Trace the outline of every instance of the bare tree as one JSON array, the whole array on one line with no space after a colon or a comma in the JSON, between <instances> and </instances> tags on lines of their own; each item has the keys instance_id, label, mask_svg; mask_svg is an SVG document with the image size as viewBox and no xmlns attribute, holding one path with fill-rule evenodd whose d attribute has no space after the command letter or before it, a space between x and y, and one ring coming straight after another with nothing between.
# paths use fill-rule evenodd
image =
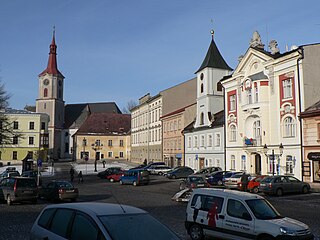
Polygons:
<instances>
[{"instance_id":1,"label":"bare tree","mask_svg":"<svg viewBox=\"0 0 320 240\"><path fill-rule=\"evenodd\" d=\"M137 106L139 104L134 100L130 100L129 102L128 100L126 107L125 106L122 110L122 113L126 114L130 114L131 109Z\"/></svg>"}]
</instances>

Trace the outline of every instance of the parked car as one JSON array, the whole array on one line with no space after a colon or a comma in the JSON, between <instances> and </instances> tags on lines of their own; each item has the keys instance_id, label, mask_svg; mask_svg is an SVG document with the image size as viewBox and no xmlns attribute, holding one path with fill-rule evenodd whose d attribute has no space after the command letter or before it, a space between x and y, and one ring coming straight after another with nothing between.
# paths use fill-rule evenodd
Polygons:
<instances>
[{"instance_id":1,"label":"parked car","mask_svg":"<svg viewBox=\"0 0 320 240\"><path fill-rule=\"evenodd\" d=\"M121 177L124 173L124 170L121 170L117 172L110 175L106 176L106 180L107 179L111 182L119 182Z\"/></svg>"},{"instance_id":2,"label":"parked car","mask_svg":"<svg viewBox=\"0 0 320 240\"><path fill-rule=\"evenodd\" d=\"M135 186L140 185L145 185L149 184L150 178L149 173L147 170L137 169L132 169L134 170L129 170L124 172L124 173L120 178L120 184L131 184Z\"/></svg>"},{"instance_id":3,"label":"parked car","mask_svg":"<svg viewBox=\"0 0 320 240\"><path fill-rule=\"evenodd\" d=\"M153 166L154 167L148 169L149 173L152 174L162 175L172 170L172 168L168 166L164 165L157 165Z\"/></svg>"},{"instance_id":4,"label":"parked car","mask_svg":"<svg viewBox=\"0 0 320 240\"><path fill-rule=\"evenodd\" d=\"M258 193L259 191L260 182L266 177L268 176L266 175L259 175L257 176L252 176L249 180L247 187L247 190L250 192L254 193ZM238 184L238 190L243 190L243 185L241 181Z\"/></svg>"},{"instance_id":5,"label":"parked car","mask_svg":"<svg viewBox=\"0 0 320 240\"><path fill-rule=\"evenodd\" d=\"M149 169L154 167L155 166L159 166L160 165L164 166L167 165L163 162L151 162L144 167L142 168L145 170L149 170Z\"/></svg>"},{"instance_id":6,"label":"parked car","mask_svg":"<svg viewBox=\"0 0 320 240\"><path fill-rule=\"evenodd\" d=\"M144 239L161 240L165 239L176 240L180 239L175 233L144 210L131 206L106 203L90 202L83 202L81 203L73 203L55 204L46 206L40 213L33 225L30 234L30 240L45 239L73 239L80 240L97 239L112 240L127 239L136 240Z\"/></svg>"},{"instance_id":7,"label":"parked car","mask_svg":"<svg viewBox=\"0 0 320 240\"><path fill-rule=\"evenodd\" d=\"M198 171L194 173L197 174L201 174L206 176L214 172L221 171L222 171L222 168L218 167L208 167L201 169Z\"/></svg>"},{"instance_id":8,"label":"parked car","mask_svg":"<svg viewBox=\"0 0 320 240\"><path fill-rule=\"evenodd\" d=\"M309 193L311 188L309 184L298 179L292 176L281 175L277 175L275 176L270 176L263 179L260 183L260 185L259 190L264 193L267 194L274 194L278 196L282 196L283 194L290 193L305 193L303 194Z\"/></svg>"},{"instance_id":9,"label":"parked car","mask_svg":"<svg viewBox=\"0 0 320 240\"><path fill-rule=\"evenodd\" d=\"M5 171L3 171L0 175L0 180L6 178L11 177L20 176L19 170L18 172L15 167L7 167Z\"/></svg>"},{"instance_id":10,"label":"parked car","mask_svg":"<svg viewBox=\"0 0 320 240\"><path fill-rule=\"evenodd\" d=\"M199 188L194 189L187 206L186 211L186 216L185 227L192 240L198 240L203 239L207 236L219 239L258 239L262 240L281 239L298 239L311 240L315 238L306 224L290 218L281 216L269 202L261 196L254 194L235 191L225 189Z\"/></svg>"},{"instance_id":11,"label":"parked car","mask_svg":"<svg viewBox=\"0 0 320 240\"><path fill-rule=\"evenodd\" d=\"M226 188L233 189L237 189L238 185L238 184L241 180L241 178L243 175L243 173L241 172L235 172L229 177L224 179L224 184Z\"/></svg>"},{"instance_id":12,"label":"parked car","mask_svg":"<svg viewBox=\"0 0 320 240\"><path fill-rule=\"evenodd\" d=\"M110 167L106 169L107 170L102 171L97 174L98 177L104 179L107 177L105 176L111 175L115 173L118 173L119 171L123 171L121 167Z\"/></svg>"},{"instance_id":13,"label":"parked car","mask_svg":"<svg viewBox=\"0 0 320 240\"><path fill-rule=\"evenodd\" d=\"M19 202L29 201L33 203L33 204L37 203L38 191L37 185L36 181L32 178L22 177L12 177L8 178L5 178L1 180L0 185L0 200L2 200L6 201L8 205L12 205L12 203Z\"/></svg>"},{"instance_id":14,"label":"parked car","mask_svg":"<svg viewBox=\"0 0 320 240\"><path fill-rule=\"evenodd\" d=\"M188 188L188 189L192 189L202 187L209 187L209 185L206 180L204 176L200 175L191 174L193 175L189 175L186 179L182 180L179 186L179 189L182 190Z\"/></svg>"},{"instance_id":15,"label":"parked car","mask_svg":"<svg viewBox=\"0 0 320 240\"><path fill-rule=\"evenodd\" d=\"M48 183L43 187L39 188L39 197L42 198L49 200L53 202L58 201L69 200L74 201L78 198L79 194L78 188L74 187L71 183L67 181L57 180L53 180Z\"/></svg>"},{"instance_id":16,"label":"parked car","mask_svg":"<svg viewBox=\"0 0 320 240\"><path fill-rule=\"evenodd\" d=\"M141 164L137 166L129 169L130 170L138 169L142 169L148 165L145 164Z\"/></svg>"},{"instance_id":17,"label":"parked car","mask_svg":"<svg viewBox=\"0 0 320 240\"><path fill-rule=\"evenodd\" d=\"M26 171L22 172L21 176L26 177L31 177L35 179L38 184L38 174L39 176L39 186L43 185L42 184L42 176L40 171L28 170L30 171Z\"/></svg>"},{"instance_id":18,"label":"parked car","mask_svg":"<svg viewBox=\"0 0 320 240\"><path fill-rule=\"evenodd\" d=\"M206 178L207 182L211 185L215 185L222 186L224 183L224 179L230 177L232 174L232 172L228 171L216 171L218 172L214 172L206 176Z\"/></svg>"},{"instance_id":19,"label":"parked car","mask_svg":"<svg viewBox=\"0 0 320 240\"><path fill-rule=\"evenodd\" d=\"M175 179L178 178L185 178L194 173L194 170L189 167L179 167L171 171L167 172L166 177L169 178Z\"/></svg>"}]
</instances>

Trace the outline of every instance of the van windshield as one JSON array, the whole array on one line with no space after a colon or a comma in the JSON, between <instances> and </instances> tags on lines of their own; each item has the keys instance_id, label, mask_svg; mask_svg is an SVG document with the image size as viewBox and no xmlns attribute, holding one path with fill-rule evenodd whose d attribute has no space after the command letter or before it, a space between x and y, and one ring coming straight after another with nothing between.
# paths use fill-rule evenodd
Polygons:
<instances>
[{"instance_id":1,"label":"van windshield","mask_svg":"<svg viewBox=\"0 0 320 240\"><path fill-rule=\"evenodd\" d=\"M263 199L253 199L251 200L246 200L246 202L250 209L257 219L264 220L276 219L283 218L277 211L267 200Z\"/></svg>"}]
</instances>

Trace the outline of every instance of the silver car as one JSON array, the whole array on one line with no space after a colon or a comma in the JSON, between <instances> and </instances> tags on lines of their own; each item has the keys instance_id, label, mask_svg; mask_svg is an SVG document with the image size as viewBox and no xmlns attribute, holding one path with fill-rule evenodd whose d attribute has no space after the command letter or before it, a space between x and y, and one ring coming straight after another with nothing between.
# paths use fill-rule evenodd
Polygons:
<instances>
[{"instance_id":1,"label":"silver car","mask_svg":"<svg viewBox=\"0 0 320 240\"><path fill-rule=\"evenodd\" d=\"M129 240L151 240L179 240L178 236L168 228L153 217L147 212L141 209L126 205L92 202L83 202L81 203L71 203L50 205L43 209L35 221L31 230L30 240L40 239L57 240L63 239L86 240L90 239L103 240L120 240L124 239Z\"/></svg>"}]
</instances>

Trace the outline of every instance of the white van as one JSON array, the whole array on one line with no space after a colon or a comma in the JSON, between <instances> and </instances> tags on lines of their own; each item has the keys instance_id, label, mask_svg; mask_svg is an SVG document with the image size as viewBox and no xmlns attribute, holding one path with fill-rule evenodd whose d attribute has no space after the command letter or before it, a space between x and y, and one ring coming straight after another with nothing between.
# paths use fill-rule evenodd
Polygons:
<instances>
[{"instance_id":1,"label":"white van","mask_svg":"<svg viewBox=\"0 0 320 240\"><path fill-rule=\"evenodd\" d=\"M212 236L221 239L227 239L238 240L251 239L264 240L279 239L283 240L292 239L311 240L315 238L307 225L303 223L293 219L281 216L269 202L261 196L254 194L224 189L200 188L194 190L187 205L185 226L192 240L200 240L207 236Z\"/></svg>"}]
</instances>

